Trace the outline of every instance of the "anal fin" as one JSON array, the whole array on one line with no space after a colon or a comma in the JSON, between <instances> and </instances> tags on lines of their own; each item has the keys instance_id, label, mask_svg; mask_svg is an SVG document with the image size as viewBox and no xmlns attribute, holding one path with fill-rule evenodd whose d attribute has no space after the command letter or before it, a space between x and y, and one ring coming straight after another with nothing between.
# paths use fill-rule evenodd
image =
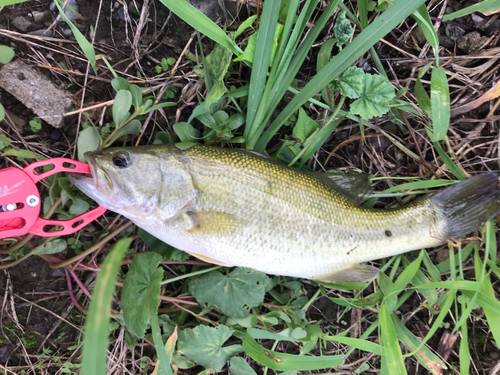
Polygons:
<instances>
[{"instance_id":1,"label":"anal fin","mask_svg":"<svg viewBox=\"0 0 500 375\"><path fill-rule=\"evenodd\" d=\"M332 283L355 283L368 282L374 280L378 276L379 270L378 268L368 265L355 264L345 268L328 275L322 275L316 280L320 281Z\"/></svg>"},{"instance_id":2,"label":"anal fin","mask_svg":"<svg viewBox=\"0 0 500 375\"><path fill-rule=\"evenodd\" d=\"M232 265L227 264L223 262L216 260L212 258L195 252L189 251L184 251L189 254L191 254L190 255L208 263L226 267L232 267Z\"/></svg>"}]
</instances>

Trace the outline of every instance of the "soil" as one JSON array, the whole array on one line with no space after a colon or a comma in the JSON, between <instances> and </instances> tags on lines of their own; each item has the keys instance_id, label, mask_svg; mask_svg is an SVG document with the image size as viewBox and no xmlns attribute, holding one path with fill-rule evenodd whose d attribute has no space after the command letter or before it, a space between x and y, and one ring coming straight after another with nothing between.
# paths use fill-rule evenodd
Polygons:
<instances>
[{"instance_id":1,"label":"soil","mask_svg":"<svg viewBox=\"0 0 500 375\"><path fill-rule=\"evenodd\" d=\"M61 373L65 362L77 363L84 316L75 305L68 288L68 279L78 302L86 309L89 301L63 270L51 268L47 259L32 257L0 273L0 374L4 366L12 373ZM163 58L179 58L184 49L199 57L200 51L194 30L174 15L159 1L78 1L78 14L74 23L89 40L92 28L96 53L104 55L118 75L143 87L163 84L169 75L155 71ZM103 103L113 98L112 76L103 60L98 60L96 71L92 69L64 23L57 23L47 37L28 34L49 28L55 19L48 0L38 0L0 8L0 44L14 45L17 58L35 66L53 83L66 91L76 109ZM435 162L434 148L423 135L413 138L404 123L384 115L374 123L376 128L365 132L367 142L363 143L358 123L346 122L341 125L308 166L314 169L359 170L384 176L434 176L447 179L453 176L414 161L391 142L382 132L398 137L411 152L421 153L428 162ZM448 71L452 109L459 109L479 98L499 80L500 42L500 21L499 14L487 16L478 13L439 25L440 60ZM471 108L452 118L450 137L456 156L467 170L499 170L497 142L500 122L498 110L488 117L495 99ZM7 112L17 118L15 126L2 122L0 133L12 139L13 145L49 157L74 157L76 135L85 119L77 114L66 117L63 128L55 129L43 121L41 131L34 132L29 123L36 115L10 94L0 89L0 99ZM410 88L401 98L415 104L413 93L417 71L435 57L422 34L410 18L384 38L389 43L377 43L376 50L396 90ZM173 99L179 105L156 112L140 143L151 144L157 131L171 131L174 123L188 119L205 89L194 70L194 63L183 57L170 84L176 88ZM224 0L224 11L217 0L190 1L214 21L239 24L256 11L251 2ZM479 321L474 323L478 329L470 333L471 350L477 374L487 373L500 359L500 351L484 331L485 325ZM343 309L323 296L310 307L308 319L322 321L323 328L346 326L365 325L355 311L342 315ZM303 86L316 72L316 58L321 42L332 37L332 20L320 36L298 76L298 87ZM436 22L444 15L474 3L449 0L433 2L431 15ZM406 326L422 338L429 330L427 315L422 312L413 315ZM104 105L86 112L86 116L100 127L113 119ZM418 311L421 301L414 299L399 308L402 315ZM240 64L240 71L228 81L238 86L239 78L248 78L250 71ZM135 363L122 373L135 373L139 368L138 360L145 349L141 347L135 351ZM270 154L279 147L289 129L285 128L271 143ZM450 331L443 328L428 345L435 349ZM144 3L149 4L147 20L135 37ZM83 282L88 286L94 281L95 273L77 271ZM207 38L202 38L203 53L209 54L215 43ZM367 54L358 66L375 70L374 63ZM24 164L2 156L0 168ZM18 16L29 20L26 32L16 28ZM408 125L423 130L423 126L416 118L408 117ZM376 182L373 190L382 190L391 186L389 182ZM457 344L448 361L458 363ZM312 107L309 114L321 118L321 109ZM421 77L423 84L430 84L430 70ZM398 201L382 199L381 207ZM38 20L33 19L37 11L46 15ZM356 351L352 356L353 362L363 356ZM39 239L35 238L28 245L33 248ZM432 257L440 255L437 250L430 253ZM362 318L372 320L377 317L368 315ZM314 292L305 285L310 296ZM423 372L415 367L414 374Z\"/></svg>"}]
</instances>

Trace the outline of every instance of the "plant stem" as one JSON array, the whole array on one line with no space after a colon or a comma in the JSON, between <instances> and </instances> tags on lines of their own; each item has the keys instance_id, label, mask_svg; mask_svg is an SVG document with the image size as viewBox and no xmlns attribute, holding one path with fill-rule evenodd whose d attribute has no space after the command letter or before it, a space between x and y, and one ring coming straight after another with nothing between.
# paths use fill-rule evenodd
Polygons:
<instances>
[{"instance_id":1,"label":"plant stem","mask_svg":"<svg viewBox=\"0 0 500 375\"><path fill-rule=\"evenodd\" d=\"M165 280L160 283L160 285L164 285L193 276L202 274L216 270L221 268L224 266L215 266L217 267L213 267L206 269L202 270L193 272L169 279Z\"/></svg>"}]
</instances>

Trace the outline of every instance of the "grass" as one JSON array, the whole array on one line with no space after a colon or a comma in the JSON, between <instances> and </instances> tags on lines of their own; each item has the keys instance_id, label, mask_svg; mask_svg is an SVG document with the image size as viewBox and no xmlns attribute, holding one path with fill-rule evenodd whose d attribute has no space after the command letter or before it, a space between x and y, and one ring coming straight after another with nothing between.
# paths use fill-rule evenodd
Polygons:
<instances>
[{"instance_id":1,"label":"grass","mask_svg":"<svg viewBox=\"0 0 500 375\"><path fill-rule=\"evenodd\" d=\"M318 13L319 0L290 1L287 8L274 1L265 1L257 28L253 19L234 35L235 27L224 30L186 2L162 0L163 4L189 24L217 44L208 55L199 53L199 73L209 91L194 109L188 122L177 122L170 132L157 132L156 139L188 148L197 143L218 144L232 143L273 156L284 163L305 169L327 168L324 151L333 149L331 138L347 130L358 134L360 148L339 149L332 163L346 169L353 166L377 175L372 179L381 192L374 193L366 204L393 207L487 169L491 164L483 161L479 166L459 153L461 144L450 121L451 89L447 69L439 65L438 39L424 0L409 2L399 0L382 12L368 11L369 1L359 0L357 9L335 0ZM500 304L496 285L500 276L494 219L489 221L469 239L460 239L437 250L413 252L377 262L382 271L375 282L363 284L325 284L249 273L237 285L242 294L258 293L257 300L228 300L224 289L212 290L208 280L227 280L227 287L237 282L226 269L191 260L182 253L139 233L144 243L163 255L163 266L168 265L178 276L160 279L158 261L145 260L138 240L120 265L131 264L121 291L122 310L111 315L130 349L138 340L156 351L146 365L164 375L200 363L216 372L239 352L261 365L262 373L334 369L341 365L353 372L378 371L384 374L406 374L412 361L431 373L480 373L478 341L500 344ZM53 267L71 266L70 277L89 294L81 280L90 269L100 268L86 323L81 374L106 373L105 348L119 348L118 342L108 346L109 309L115 277L127 244L119 242L102 264L95 264L96 254L118 237L137 239L130 224L110 215L107 222L101 220L102 231L94 227L84 234L92 239L79 254L63 259L46 257ZM387 72L375 75L348 69L369 51L376 67L384 67L374 46L412 15L435 54L419 73L415 88L399 97L387 90L369 91L369 80L378 80L382 88ZM116 92L110 122L102 126L88 119L77 141L79 154L86 150L130 143L126 140L143 133L154 110L160 112L176 102L160 102L160 98L120 77L108 63ZM47 208L63 218L81 196L62 179L48 180ZM235 315L215 304L195 302L195 280L202 280L223 303L248 304L248 314ZM253 59L239 65L249 76L248 81L237 80L239 88L234 92L229 85L242 75L235 73L233 58L241 55L256 32ZM133 312L126 302L141 298L130 281L136 273L143 276L141 285L155 303ZM373 130L383 135L390 145L393 160L368 143ZM446 330L458 340L447 352L439 350L437 343ZM81 32L77 39L85 55L95 65L92 46L84 42ZM324 62L304 80L300 71L322 57ZM28 252L29 243L20 241L2 249L3 254L12 250ZM335 31L327 49L318 50L317 43L327 42L322 33L328 28ZM342 26L331 21L342 8L351 20ZM399 126L399 132L382 129L379 124L389 119ZM301 107L306 112L288 127L283 126ZM396 186L398 172L416 179ZM83 307L71 290L74 306ZM190 344L189 337L198 337L197 345ZM406 164L416 168L411 172L401 167ZM352 81L359 88L348 91ZM173 71L165 86L175 79ZM277 32L277 19L284 27ZM259 277L259 288L251 283ZM373 96L385 97L373 103ZM475 148L488 148L477 142ZM231 329L228 338L223 327ZM334 319L327 310L336 311Z\"/></svg>"}]
</instances>

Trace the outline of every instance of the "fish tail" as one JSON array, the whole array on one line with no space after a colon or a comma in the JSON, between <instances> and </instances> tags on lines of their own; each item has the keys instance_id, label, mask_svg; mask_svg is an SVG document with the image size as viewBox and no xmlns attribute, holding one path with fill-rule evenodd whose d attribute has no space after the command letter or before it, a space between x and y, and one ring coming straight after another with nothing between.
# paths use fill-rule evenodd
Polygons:
<instances>
[{"instance_id":1,"label":"fish tail","mask_svg":"<svg viewBox=\"0 0 500 375\"><path fill-rule=\"evenodd\" d=\"M457 238L471 232L500 212L500 191L498 185L498 174L495 172L488 172L465 180L453 185L431 197L430 201L438 206L445 219L445 229L446 233L449 238Z\"/></svg>"}]
</instances>

